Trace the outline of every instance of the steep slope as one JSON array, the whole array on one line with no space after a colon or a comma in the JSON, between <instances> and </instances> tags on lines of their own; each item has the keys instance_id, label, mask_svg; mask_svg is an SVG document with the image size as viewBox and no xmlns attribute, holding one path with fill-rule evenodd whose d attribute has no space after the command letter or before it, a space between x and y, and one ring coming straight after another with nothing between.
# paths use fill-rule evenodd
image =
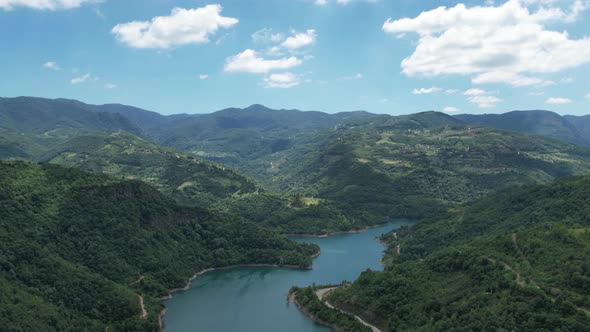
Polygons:
<instances>
[{"instance_id":1,"label":"steep slope","mask_svg":"<svg viewBox=\"0 0 590 332\"><path fill-rule=\"evenodd\" d=\"M348 220L332 203L291 194L279 194L266 191L252 180L243 176L228 168L157 144L129 133L120 132L114 133L95 132L82 133L78 136L64 141L50 148L46 147L34 155L24 155L20 158L50 163L81 169L95 173L111 175L123 179L137 179L150 184L183 205L209 208L237 215L287 234L305 233L322 234L331 232L352 230L359 226ZM24 145L36 136L19 134L15 137ZM18 144L9 144L6 151L16 153L20 150Z\"/></svg>"},{"instance_id":2,"label":"steep slope","mask_svg":"<svg viewBox=\"0 0 590 332\"><path fill-rule=\"evenodd\" d=\"M171 120L165 127L150 132L151 137L162 144L174 147L187 152L236 167L247 174L260 179L257 167L257 162L271 154L286 150L296 143L296 137L319 131L333 128L339 124L360 119L376 117L375 115L364 112L353 112L333 114L329 114L318 112L305 112L297 110L273 110L260 105L253 105L244 109L232 108L208 114L186 116Z\"/></svg>"},{"instance_id":3,"label":"steep slope","mask_svg":"<svg viewBox=\"0 0 590 332\"><path fill-rule=\"evenodd\" d=\"M480 127L467 126L452 118L437 113L423 113L404 117L390 117L360 125L356 124L342 125L336 130L309 138L293 149L272 156L267 171L273 174L269 181L271 188L297 191L306 195L338 202L351 218L368 223L376 223L393 218L421 218L445 209L449 206L460 204L512 185L545 183L561 176L588 174L590 170L590 150L538 137Z\"/></svg>"},{"instance_id":4,"label":"steep slope","mask_svg":"<svg viewBox=\"0 0 590 332\"><path fill-rule=\"evenodd\" d=\"M590 131L586 130L579 130L583 128L575 125L576 121L572 121L572 118L563 117L553 112L545 111L515 111L502 114L488 114L480 115L468 114L458 115L455 117L468 123L529 134L542 136L572 143L584 146L590 146Z\"/></svg>"},{"instance_id":5,"label":"steep slope","mask_svg":"<svg viewBox=\"0 0 590 332\"><path fill-rule=\"evenodd\" d=\"M491 331L506 330L529 331L590 331L590 229L588 197L590 193L590 177L563 180L549 185L507 190L405 229L387 237L389 248L386 259L388 263L385 272L366 271L350 286L342 287L329 296L330 302L355 313L387 330L405 331L458 330Z\"/></svg>"},{"instance_id":6,"label":"steep slope","mask_svg":"<svg viewBox=\"0 0 590 332\"><path fill-rule=\"evenodd\" d=\"M243 195L261 190L255 183L231 170L204 160L159 145L131 134L122 132L116 133L96 133L80 136L67 141L42 154L37 160L66 166L79 168L96 173L101 173L128 179L138 179L146 182L175 198L180 202L196 206L211 206L222 200L235 195Z\"/></svg>"},{"instance_id":7,"label":"steep slope","mask_svg":"<svg viewBox=\"0 0 590 332\"><path fill-rule=\"evenodd\" d=\"M0 129L18 132L30 132L41 133L64 128L93 130L114 131L122 130L138 134L142 131L122 115L114 113L97 112L89 105L74 100L34 98L30 97L19 97L17 98L0 98Z\"/></svg>"},{"instance_id":8,"label":"steep slope","mask_svg":"<svg viewBox=\"0 0 590 332\"><path fill-rule=\"evenodd\" d=\"M0 162L0 286L0 319L7 330L26 331L103 331L107 328L114 331L157 330L159 313L163 306L160 300L170 289L182 286L191 275L206 268L246 263L283 264L305 267L311 263L310 255L317 251L317 247L297 244L281 236L240 219L215 214L203 209L181 207L151 187L138 181L123 181L102 175L94 175L53 165L41 165L18 162ZM142 315L141 304L143 300L147 316Z\"/></svg>"},{"instance_id":9,"label":"steep slope","mask_svg":"<svg viewBox=\"0 0 590 332\"><path fill-rule=\"evenodd\" d=\"M576 116L569 115L565 115L564 118L565 119L569 122L571 126L575 127L578 131L585 139L585 140L590 142L590 115Z\"/></svg>"}]
</instances>

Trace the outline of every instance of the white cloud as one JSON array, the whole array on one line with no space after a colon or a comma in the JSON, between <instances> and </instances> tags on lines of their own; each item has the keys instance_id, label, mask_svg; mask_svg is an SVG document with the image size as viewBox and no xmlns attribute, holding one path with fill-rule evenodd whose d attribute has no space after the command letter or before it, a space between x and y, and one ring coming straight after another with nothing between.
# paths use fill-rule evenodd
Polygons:
<instances>
[{"instance_id":1,"label":"white cloud","mask_svg":"<svg viewBox=\"0 0 590 332\"><path fill-rule=\"evenodd\" d=\"M585 95L586 100L587 99L590 99L590 93L589 93Z\"/></svg>"},{"instance_id":2,"label":"white cloud","mask_svg":"<svg viewBox=\"0 0 590 332\"><path fill-rule=\"evenodd\" d=\"M314 4L319 6L323 6L327 5L328 1L326 0L315 0Z\"/></svg>"},{"instance_id":3,"label":"white cloud","mask_svg":"<svg viewBox=\"0 0 590 332\"><path fill-rule=\"evenodd\" d=\"M71 79L71 84L79 84L83 83L88 80L91 76L90 74L85 74L85 75Z\"/></svg>"},{"instance_id":4,"label":"white cloud","mask_svg":"<svg viewBox=\"0 0 590 332\"><path fill-rule=\"evenodd\" d=\"M496 106L496 104L502 101L503 100L499 98L494 96L486 95L475 95L468 98L469 102L473 103L478 105L479 108L492 108Z\"/></svg>"},{"instance_id":5,"label":"white cloud","mask_svg":"<svg viewBox=\"0 0 590 332\"><path fill-rule=\"evenodd\" d=\"M257 52L251 49L246 49L246 50L236 55L229 57L226 61L224 70L228 72L238 72L261 73L266 73L275 70L283 70L295 67L301 64L302 60L294 56L281 58L279 59L268 60L258 56Z\"/></svg>"},{"instance_id":6,"label":"white cloud","mask_svg":"<svg viewBox=\"0 0 590 332\"><path fill-rule=\"evenodd\" d=\"M131 47L138 48L150 48L165 49L190 44L198 44L207 43L210 41L209 37L213 35L220 29L229 29L240 21L235 18L221 16L222 6L217 4L213 4L203 7L194 9L174 8L169 16L161 16L155 17L150 21L135 21L117 25L111 30L119 41Z\"/></svg>"},{"instance_id":7,"label":"white cloud","mask_svg":"<svg viewBox=\"0 0 590 332\"><path fill-rule=\"evenodd\" d=\"M273 33L273 30L270 28L264 28L254 32L251 36L252 38L255 43L277 43L283 40L285 36L281 33Z\"/></svg>"},{"instance_id":8,"label":"white cloud","mask_svg":"<svg viewBox=\"0 0 590 332\"><path fill-rule=\"evenodd\" d=\"M455 113L460 111L461 110L457 108L452 106L448 106L443 109L443 112L448 113Z\"/></svg>"},{"instance_id":9,"label":"white cloud","mask_svg":"<svg viewBox=\"0 0 590 332\"><path fill-rule=\"evenodd\" d=\"M77 8L86 3L97 3L102 1L100 0L0 0L0 8L7 10L11 10L15 7L26 7L34 9L45 10L51 10L70 9Z\"/></svg>"},{"instance_id":10,"label":"white cloud","mask_svg":"<svg viewBox=\"0 0 590 332\"><path fill-rule=\"evenodd\" d=\"M493 71L480 74L473 78L472 81L473 84L500 83L504 83L509 84L515 87L530 86L535 85L542 86L546 86L554 83L551 81L545 80L535 77L530 77L521 75L517 73L511 72Z\"/></svg>"},{"instance_id":11,"label":"white cloud","mask_svg":"<svg viewBox=\"0 0 590 332\"><path fill-rule=\"evenodd\" d=\"M557 105L563 104L567 104L572 103L572 100L568 98L556 97L550 97L552 98L548 98L545 102L548 104L559 104Z\"/></svg>"},{"instance_id":12,"label":"white cloud","mask_svg":"<svg viewBox=\"0 0 590 332\"><path fill-rule=\"evenodd\" d=\"M442 91L442 89L438 87L432 87L428 88L425 88L413 89L412 93L416 95L429 94L436 93Z\"/></svg>"},{"instance_id":13,"label":"white cloud","mask_svg":"<svg viewBox=\"0 0 590 332\"><path fill-rule=\"evenodd\" d=\"M468 97L468 101L472 103L476 104L481 108L490 108L495 107L497 103L498 103L504 100L492 95L494 92L484 90L477 88L473 88L466 90L463 94Z\"/></svg>"},{"instance_id":14,"label":"white cloud","mask_svg":"<svg viewBox=\"0 0 590 332\"><path fill-rule=\"evenodd\" d=\"M264 79L264 86L268 88L289 88L294 87L300 85L301 81L299 76L294 74L290 72L284 73L274 73L270 75Z\"/></svg>"},{"instance_id":15,"label":"white cloud","mask_svg":"<svg viewBox=\"0 0 590 332\"><path fill-rule=\"evenodd\" d=\"M112 83L106 83L104 86L105 89L113 89L117 88L117 85Z\"/></svg>"},{"instance_id":16,"label":"white cloud","mask_svg":"<svg viewBox=\"0 0 590 332\"><path fill-rule=\"evenodd\" d=\"M449 89L445 90L445 93L448 94L455 94L459 92L461 90L457 89Z\"/></svg>"},{"instance_id":17,"label":"white cloud","mask_svg":"<svg viewBox=\"0 0 590 332\"><path fill-rule=\"evenodd\" d=\"M292 50L298 49L315 43L317 38L317 32L313 29L308 29L306 32L302 33L293 32L293 36L288 37L281 45L286 48Z\"/></svg>"},{"instance_id":18,"label":"white cloud","mask_svg":"<svg viewBox=\"0 0 590 332\"><path fill-rule=\"evenodd\" d=\"M205 80L209 78L209 75L207 74L200 74L199 77L200 80Z\"/></svg>"},{"instance_id":19,"label":"white cloud","mask_svg":"<svg viewBox=\"0 0 590 332\"><path fill-rule=\"evenodd\" d=\"M552 22L572 22L588 7L589 2L584 0L569 1L572 5L566 10L541 0L509 0L496 7L492 5L470 7L460 4L453 7L439 7L433 10L423 12L415 18L388 19L382 27L385 32L394 35L413 32L419 35L414 52L401 63L403 72L409 76L433 76L454 74L474 76L473 82L477 84L490 83L505 83L515 86L552 84L534 76L535 74L554 73L590 62L590 38L572 39L566 31L556 31L548 30L545 25Z\"/></svg>"},{"instance_id":20,"label":"white cloud","mask_svg":"<svg viewBox=\"0 0 590 332\"><path fill-rule=\"evenodd\" d=\"M489 94L489 92L478 88L471 88L473 89L469 89L464 92L464 95L469 96L473 96L484 95Z\"/></svg>"},{"instance_id":21,"label":"white cloud","mask_svg":"<svg viewBox=\"0 0 590 332\"><path fill-rule=\"evenodd\" d=\"M61 69L59 65L55 62L51 61L49 61L43 64L43 66L44 68L57 71Z\"/></svg>"},{"instance_id":22,"label":"white cloud","mask_svg":"<svg viewBox=\"0 0 590 332\"><path fill-rule=\"evenodd\" d=\"M544 94L544 92L529 92L529 95L534 96L543 96Z\"/></svg>"}]
</instances>

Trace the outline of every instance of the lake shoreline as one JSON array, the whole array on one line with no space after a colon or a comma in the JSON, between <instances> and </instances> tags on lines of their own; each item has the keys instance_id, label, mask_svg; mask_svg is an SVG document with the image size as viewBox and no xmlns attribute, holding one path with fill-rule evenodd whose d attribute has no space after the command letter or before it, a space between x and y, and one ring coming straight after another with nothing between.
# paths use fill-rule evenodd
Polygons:
<instances>
[{"instance_id":1,"label":"lake shoreline","mask_svg":"<svg viewBox=\"0 0 590 332\"><path fill-rule=\"evenodd\" d=\"M337 235L354 234L356 234L368 231L372 229L374 229L384 227L390 224L395 222L396 221L393 221L382 224L367 226L361 229L352 230L348 231L340 231L328 233L320 234L283 234L290 237L299 237L320 238L324 238Z\"/></svg>"},{"instance_id":2,"label":"lake shoreline","mask_svg":"<svg viewBox=\"0 0 590 332\"><path fill-rule=\"evenodd\" d=\"M337 307L324 300L324 297L334 290L339 288L343 286L330 286L315 290L314 294L319 300L323 305L333 310L339 311L345 314L353 316L355 319L365 326L369 328L374 332L382 332L381 329L369 323L354 313L348 312ZM339 324L326 322L320 319L313 314L306 308L299 303L296 298L296 291L289 294L288 298L288 302L296 305L299 311L303 313L307 317L314 322L321 325L326 326L336 331L346 331L338 325Z\"/></svg>"},{"instance_id":3,"label":"lake shoreline","mask_svg":"<svg viewBox=\"0 0 590 332\"><path fill-rule=\"evenodd\" d=\"M175 288L169 291L169 294L160 298L163 301L167 300L172 299L173 293L182 292L190 290L190 288L194 280L200 276L212 271L225 270L247 267L258 267L281 268L285 268L303 270L311 270L313 267L313 263L305 267L296 265L292 265L286 264L287 265L275 264L236 264L238 265L225 266L227 267L209 268L205 269L191 276L185 286L181 288ZM163 332L163 318L166 314L168 310L167 308L163 308L158 316L159 330ZM311 259L315 259L321 254L321 250L311 256Z\"/></svg>"},{"instance_id":4,"label":"lake shoreline","mask_svg":"<svg viewBox=\"0 0 590 332\"><path fill-rule=\"evenodd\" d=\"M302 313L309 319L317 324L330 328L338 332L343 332L345 331L335 324L332 324L324 321L318 318L310 312L296 300L294 291L293 293L289 294L288 298L288 302L294 304L301 313Z\"/></svg>"}]
</instances>

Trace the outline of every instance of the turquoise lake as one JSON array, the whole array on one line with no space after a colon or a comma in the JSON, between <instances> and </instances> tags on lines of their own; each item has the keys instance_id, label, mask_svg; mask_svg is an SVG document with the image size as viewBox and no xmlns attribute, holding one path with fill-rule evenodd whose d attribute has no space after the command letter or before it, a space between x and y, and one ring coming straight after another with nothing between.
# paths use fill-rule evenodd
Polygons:
<instances>
[{"instance_id":1,"label":"turquoise lake","mask_svg":"<svg viewBox=\"0 0 590 332\"><path fill-rule=\"evenodd\" d=\"M302 331L319 332L332 330L316 324L303 315L294 305L287 302L288 291L292 285L303 286L314 284L338 283L344 280L354 281L365 269L382 270L380 262L385 247L373 239L381 234L411 223L404 221L398 221L385 226L360 233L336 235L324 238L296 237L295 241L317 243L321 248L321 255L313 260L313 270L302 270L283 268L271 268L249 267L209 272L197 278L188 291L175 293L173 298L165 302L168 312L164 318L165 332L231 332L235 331L248 332Z\"/></svg>"}]
</instances>

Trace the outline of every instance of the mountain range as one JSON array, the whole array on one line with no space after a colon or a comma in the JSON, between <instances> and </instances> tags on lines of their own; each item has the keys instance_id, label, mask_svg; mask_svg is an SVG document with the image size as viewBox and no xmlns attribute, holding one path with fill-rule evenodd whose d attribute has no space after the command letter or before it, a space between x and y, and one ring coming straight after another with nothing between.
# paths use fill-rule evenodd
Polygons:
<instances>
[{"instance_id":1,"label":"mountain range","mask_svg":"<svg viewBox=\"0 0 590 332\"><path fill-rule=\"evenodd\" d=\"M284 234L320 234L361 229L401 218L422 220L415 226L381 238L388 245L385 272L364 272L356 282L333 293L330 301L385 329L416 330L489 330L548 329L584 330L588 323L588 237L585 199L590 175L589 117L560 116L547 111L520 111L497 115L450 115L434 112L395 116L355 112L331 114L293 110L274 110L258 105L206 114L166 116L122 104L90 105L75 100L20 97L0 99L0 171L0 286L0 320L11 322L8 330L157 330L162 297L201 269L239 264L271 264L308 268L318 247L293 243ZM424 317L436 317L435 323Z\"/></svg>"},{"instance_id":2,"label":"mountain range","mask_svg":"<svg viewBox=\"0 0 590 332\"><path fill-rule=\"evenodd\" d=\"M4 100L0 115L8 120L0 134L0 142L9 149L0 149L2 155L83 168L90 171L143 180L154 185L184 204L233 207L229 211L247 214L253 219L288 233L298 233L311 228L315 232L347 230L382 223L395 218L417 219L513 185L545 183L557 177L587 174L589 151L583 148L540 137L467 124L464 119L435 112L427 112L396 117L359 112L331 114L293 110L272 110L258 104L244 109L228 109L209 114L164 116L125 105L90 105L63 99L16 98ZM45 126L17 122L19 112L30 114L37 112L56 119L44 121ZM545 112L527 112L525 118L548 117ZM334 221L326 224L319 215L334 215ZM119 119L106 125L96 119ZM227 165L221 166L204 159Z\"/></svg>"}]
</instances>

